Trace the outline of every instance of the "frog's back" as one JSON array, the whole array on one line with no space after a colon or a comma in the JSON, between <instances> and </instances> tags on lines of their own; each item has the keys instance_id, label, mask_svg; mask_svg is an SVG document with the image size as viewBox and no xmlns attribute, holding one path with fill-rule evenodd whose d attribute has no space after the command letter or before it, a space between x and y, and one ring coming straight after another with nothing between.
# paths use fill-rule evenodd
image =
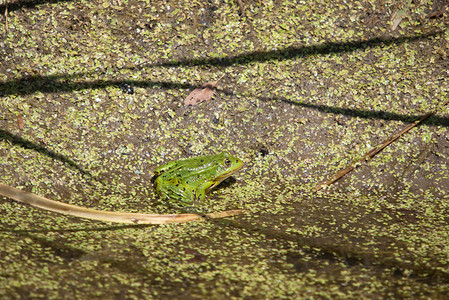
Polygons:
<instances>
[{"instance_id":1,"label":"frog's back","mask_svg":"<svg viewBox=\"0 0 449 300\"><path fill-rule=\"evenodd\" d=\"M204 200L205 192L219 183L241 167L243 163L237 158L233 157L227 152L222 152L214 155L196 157L175 161L171 161L155 170L155 174L158 176L155 181L156 189L163 199L168 200L173 200L186 203Z\"/></svg>"}]
</instances>

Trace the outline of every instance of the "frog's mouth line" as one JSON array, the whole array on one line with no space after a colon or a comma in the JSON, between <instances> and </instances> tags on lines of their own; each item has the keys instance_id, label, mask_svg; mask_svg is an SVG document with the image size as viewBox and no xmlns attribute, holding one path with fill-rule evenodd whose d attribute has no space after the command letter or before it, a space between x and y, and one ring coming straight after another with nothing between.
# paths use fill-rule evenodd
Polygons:
<instances>
[{"instance_id":1,"label":"frog's mouth line","mask_svg":"<svg viewBox=\"0 0 449 300\"><path fill-rule=\"evenodd\" d=\"M216 186L224 180L229 177L233 174L240 170L244 165L243 162L239 167L227 173L223 174L219 176L214 180L217 183L213 185L214 187Z\"/></svg>"}]
</instances>

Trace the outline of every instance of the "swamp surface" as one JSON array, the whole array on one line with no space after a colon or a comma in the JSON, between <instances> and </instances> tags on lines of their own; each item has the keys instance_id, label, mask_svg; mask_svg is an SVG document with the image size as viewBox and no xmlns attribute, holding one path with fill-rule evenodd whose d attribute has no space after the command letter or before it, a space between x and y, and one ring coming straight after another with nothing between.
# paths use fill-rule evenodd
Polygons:
<instances>
[{"instance_id":1,"label":"swamp surface","mask_svg":"<svg viewBox=\"0 0 449 300\"><path fill-rule=\"evenodd\" d=\"M153 170L167 161L227 151L245 161L244 169L205 198L210 211L244 208L245 214L225 219L155 226L125 225L97 222L39 210L0 197L0 299L183 299L405 298L415 299L444 298L449 294L449 110L448 106L449 46L449 10L444 1L251 1L133 0L23 1L0 5L0 182L56 200L101 210L157 213L177 213L157 198L152 185ZM437 113L334 184L315 193L314 187L429 111ZM192 89L223 76L212 100L184 108L183 101Z\"/></svg>"}]
</instances>

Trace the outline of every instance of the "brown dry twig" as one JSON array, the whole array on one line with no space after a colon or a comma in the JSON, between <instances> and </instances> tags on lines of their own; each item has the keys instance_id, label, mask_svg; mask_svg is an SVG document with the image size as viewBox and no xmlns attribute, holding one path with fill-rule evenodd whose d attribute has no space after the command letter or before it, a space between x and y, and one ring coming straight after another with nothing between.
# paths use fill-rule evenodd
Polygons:
<instances>
[{"instance_id":1,"label":"brown dry twig","mask_svg":"<svg viewBox=\"0 0 449 300\"><path fill-rule=\"evenodd\" d=\"M0 4L4 4L5 6L5 10L4 14L5 18L5 32L8 32L9 25L8 22L8 0L3 0L5 1L0 0Z\"/></svg>"},{"instance_id":2,"label":"brown dry twig","mask_svg":"<svg viewBox=\"0 0 449 300\"><path fill-rule=\"evenodd\" d=\"M198 221L206 218L215 219L238 215L244 212L241 210L230 210L219 212L206 214L203 216L196 214L150 214L134 213L120 212L102 211L68 204L52 200L24 191L0 183L0 195L7 197L19 202L31 205L31 206L45 210L78 217L109 222L135 224L157 224L180 223L192 221Z\"/></svg>"},{"instance_id":3,"label":"brown dry twig","mask_svg":"<svg viewBox=\"0 0 449 300\"><path fill-rule=\"evenodd\" d=\"M396 140L401 136L416 126L423 122L431 116L435 114L439 110L435 110L437 111L427 113L418 120L410 124L405 127L400 131L393 135L385 141L379 146L373 149L365 154L359 159L352 163L350 165L336 173L328 179L321 182L315 186L311 191L316 192L323 188L332 184L341 178L345 175L353 170L362 162L367 161L373 157L381 151L390 144ZM443 107L449 104L449 101L447 101L440 107Z\"/></svg>"}]
</instances>

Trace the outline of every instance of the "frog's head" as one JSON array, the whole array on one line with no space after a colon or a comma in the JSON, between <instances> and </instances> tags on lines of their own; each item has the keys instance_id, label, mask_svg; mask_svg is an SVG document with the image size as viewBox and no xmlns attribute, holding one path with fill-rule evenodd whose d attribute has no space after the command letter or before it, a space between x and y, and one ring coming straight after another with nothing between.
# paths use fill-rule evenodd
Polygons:
<instances>
[{"instance_id":1,"label":"frog's head","mask_svg":"<svg viewBox=\"0 0 449 300\"><path fill-rule=\"evenodd\" d=\"M217 159L217 163L218 165L216 171L216 177L213 181L215 182L214 186L215 186L225 179L227 178L239 170L243 167L243 163L239 158L231 156L228 152L224 152L220 154L219 154Z\"/></svg>"}]
</instances>

